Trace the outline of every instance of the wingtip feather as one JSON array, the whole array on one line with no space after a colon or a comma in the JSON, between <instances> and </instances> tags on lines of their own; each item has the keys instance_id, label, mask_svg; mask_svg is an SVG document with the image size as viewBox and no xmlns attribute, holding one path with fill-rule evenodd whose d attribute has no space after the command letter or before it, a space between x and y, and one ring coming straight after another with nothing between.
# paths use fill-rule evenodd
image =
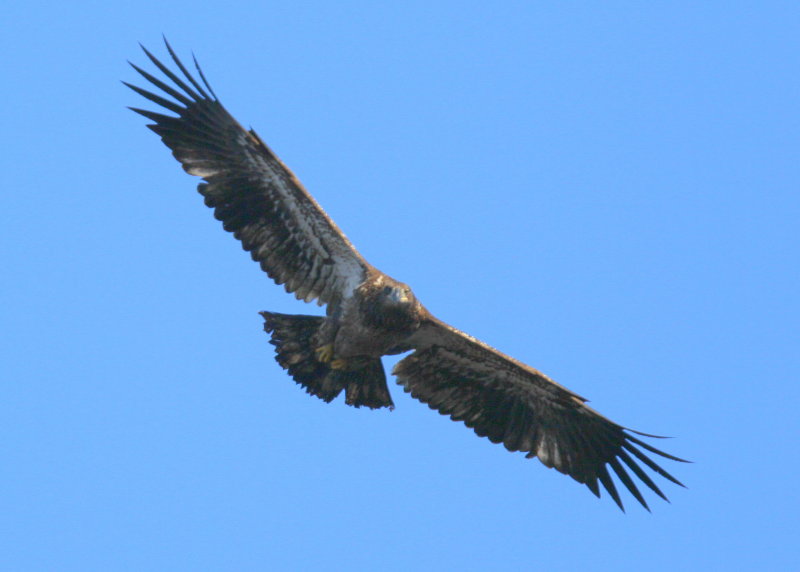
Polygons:
<instances>
[{"instance_id":1,"label":"wingtip feather","mask_svg":"<svg viewBox=\"0 0 800 572\"><path fill-rule=\"evenodd\" d=\"M598 478L618 506L624 514L625 509L618 491L605 466L603 466L599 472L598 470Z\"/></svg>"}]
</instances>

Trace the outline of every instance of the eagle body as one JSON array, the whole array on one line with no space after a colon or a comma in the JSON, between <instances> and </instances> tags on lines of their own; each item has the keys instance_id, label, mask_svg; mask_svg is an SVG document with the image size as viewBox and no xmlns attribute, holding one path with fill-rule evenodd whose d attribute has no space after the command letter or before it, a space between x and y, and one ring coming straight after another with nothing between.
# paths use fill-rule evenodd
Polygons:
<instances>
[{"instance_id":1,"label":"eagle body","mask_svg":"<svg viewBox=\"0 0 800 572\"><path fill-rule=\"evenodd\" d=\"M421 324L429 315L408 286L393 279L377 270L373 270L367 278L353 291L353 295L342 303L340 311L334 310L333 315L329 317L336 330L333 342L334 348L334 356L349 358L360 356L379 358L390 353L392 349L406 342L409 337L418 330Z\"/></svg>"},{"instance_id":2,"label":"eagle body","mask_svg":"<svg viewBox=\"0 0 800 572\"><path fill-rule=\"evenodd\" d=\"M272 335L272 344L276 346L278 360L307 391L329 402L344 390L346 403L357 407L366 406L371 408L394 407L387 385L381 357L399 352L408 347L408 341L431 316L418 301L409 287L371 267L364 281L347 296L336 303L328 305L328 315L311 326L306 315L301 317L267 312L261 313L265 320L265 330ZM295 329L302 322L305 328Z\"/></svg>"},{"instance_id":3,"label":"eagle body","mask_svg":"<svg viewBox=\"0 0 800 572\"><path fill-rule=\"evenodd\" d=\"M326 306L324 317L261 312L278 363L309 393L329 403L344 392L346 405L394 408L381 359L385 355L409 352L392 371L405 391L431 408L511 451L520 451L573 478L599 497L602 486L621 509L623 504L611 472L640 504L649 509L637 481L665 500L666 496L645 469L678 485L684 486L653 460L653 456L683 461L650 445L639 437L656 437L625 428L590 408L582 397L550 379L546 375L434 317L417 299L409 287L370 266L290 170L253 130L244 129L220 103L196 62L197 79L166 44L177 72L144 50L165 80L131 64L158 92L125 84L161 109L157 111L131 108L154 122L147 126L157 134L188 173L203 178L197 189L223 226L270 278L300 300Z\"/></svg>"}]
</instances>

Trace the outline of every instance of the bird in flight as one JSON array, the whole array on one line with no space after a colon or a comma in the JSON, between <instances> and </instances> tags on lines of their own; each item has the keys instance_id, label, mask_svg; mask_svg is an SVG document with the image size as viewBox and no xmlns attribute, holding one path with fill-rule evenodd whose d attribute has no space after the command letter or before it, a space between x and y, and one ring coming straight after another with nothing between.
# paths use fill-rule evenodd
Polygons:
<instances>
[{"instance_id":1,"label":"bird in flight","mask_svg":"<svg viewBox=\"0 0 800 572\"><path fill-rule=\"evenodd\" d=\"M299 181L254 131L243 128L223 107L194 59L197 78L186 68L165 39L173 70L141 47L165 79L130 65L157 90L149 91L128 83L124 84L161 108L159 112L130 108L154 122L147 126L159 136L187 173L203 178L197 189L226 231L231 232L267 275L301 300L326 306L325 316L291 315L261 311L278 362L305 391L329 403L343 392L347 405L372 408L393 407L381 356L411 352L392 369L400 386L413 397L513 452L519 451L587 486L599 498L601 485L623 511L623 504L609 469L640 504L650 510L633 477L663 499L667 498L644 468L676 484L684 486L654 461L654 456L685 462L646 443L641 437L658 438L620 426L586 405L587 400L532 368L434 317L418 300L410 288L369 264Z\"/></svg>"}]
</instances>

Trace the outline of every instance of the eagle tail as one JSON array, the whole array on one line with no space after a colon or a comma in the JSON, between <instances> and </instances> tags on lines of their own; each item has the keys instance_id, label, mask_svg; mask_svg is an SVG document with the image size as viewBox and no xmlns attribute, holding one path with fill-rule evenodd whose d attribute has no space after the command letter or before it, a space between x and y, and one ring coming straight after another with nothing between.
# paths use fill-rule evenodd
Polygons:
<instances>
[{"instance_id":1,"label":"eagle tail","mask_svg":"<svg viewBox=\"0 0 800 572\"><path fill-rule=\"evenodd\" d=\"M272 336L270 343L275 346L276 360L307 393L314 395L327 402L332 402L344 389L346 403L355 407L366 406L373 409L384 407L394 408L387 384L384 370L380 358L359 359L353 366L345 370L332 369L329 363L320 362L315 353L315 336L325 320L321 317L300 315L291 315L269 312L260 312L265 321L264 330Z\"/></svg>"}]
</instances>

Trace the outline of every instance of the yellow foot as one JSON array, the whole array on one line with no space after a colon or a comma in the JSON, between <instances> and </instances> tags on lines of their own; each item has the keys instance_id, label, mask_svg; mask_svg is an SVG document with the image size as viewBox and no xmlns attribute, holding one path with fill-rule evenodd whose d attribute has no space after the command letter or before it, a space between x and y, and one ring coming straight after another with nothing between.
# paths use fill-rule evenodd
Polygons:
<instances>
[{"instance_id":1,"label":"yellow foot","mask_svg":"<svg viewBox=\"0 0 800 572\"><path fill-rule=\"evenodd\" d=\"M334 347L332 343L318 347L315 351L316 356L318 361L324 363L329 363L333 359L334 351Z\"/></svg>"},{"instance_id":2,"label":"yellow foot","mask_svg":"<svg viewBox=\"0 0 800 572\"><path fill-rule=\"evenodd\" d=\"M345 370L348 365L348 360L338 358L331 361L330 364L331 369L338 370Z\"/></svg>"}]
</instances>

